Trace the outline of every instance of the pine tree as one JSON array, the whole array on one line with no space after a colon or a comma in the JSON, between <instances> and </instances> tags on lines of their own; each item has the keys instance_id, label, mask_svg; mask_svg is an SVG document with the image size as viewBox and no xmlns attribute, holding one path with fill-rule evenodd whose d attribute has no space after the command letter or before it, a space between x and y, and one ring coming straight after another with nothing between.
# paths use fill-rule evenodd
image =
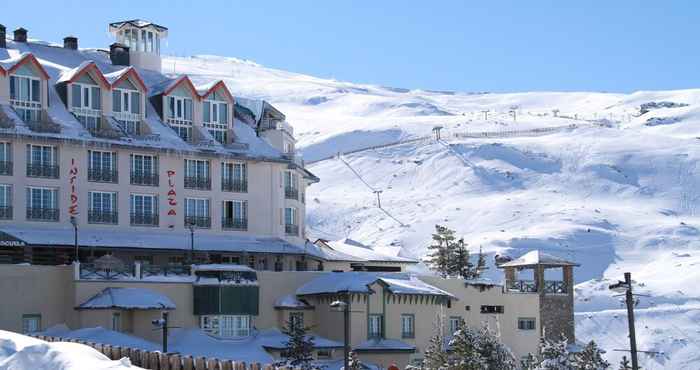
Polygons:
<instances>
[{"instance_id":1,"label":"pine tree","mask_svg":"<svg viewBox=\"0 0 700 370\"><path fill-rule=\"evenodd\" d=\"M602 356L603 352L597 345L594 341L590 341L584 348L581 352L576 355L576 368L579 370L604 370L610 367L610 365Z\"/></svg>"},{"instance_id":2,"label":"pine tree","mask_svg":"<svg viewBox=\"0 0 700 370\"><path fill-rule=\"evenodd\" d=\"M482 273L487 269L486 264L486 257L483 252L481 245L480 247L476 266L474 267L474 271L473 278L477 278L481 277Z\"/></svg>"},{"instance_id":3,"label":"pine tree","mask_svg":"<svg viewBox=\"0 0 700 370\"><path fill-rule=\"evenodd\" d=\"M456 332L454 337L449 344L452 348L453 354L448 361L450 370L513 370L517 368L517 362L511 351L486 327L478 331L471 328L464 327Z\"/></svg>"},{"instance_id":4,"label":"pine tree","mask_svg":"<svg viewBox=\"0 0 700 370\"><path fill-rule=\"evenodd\" d=\"M458 276L464 279L468 279L472 277L474 272L473 265L470 261L470 256L468 248L463 239L460 239L455 245L453 249L453 254L451 259L450 257L450 275Z\"/></svg>"},{"instance_id":5,"label":"pine tree","mask_svg":"<svg viewBox=\"0 0 700 370\"><path fill-rule=\"evenodd\" d=\"M632 367L629 359L625 356L623 356L620 363L619 368L619 370L632 370Z\"/></svg>"},{"instance_id":6,"label":"pine tree","mask_svg":"<svg viewBox=\"0 0 700 370\"><path fill-rule=\"evenodd\" d=\"M428 248L428 254L426 262L430 268L440 274L444 278L449 276L451 268L451 259L453 254L455 237L454 235L454 231L446 227L439 225L435 225L436 231L432 236L433 242Z\"/></svg>"},{"instance_id":7,"label":"pine tree","mask_svg":"<svg viewBox=\"0 0 700 370\"><path fill-rule=\"evenodd\" d=\"M485 360L488 370L515 370L517 367L517 362L515 357L512 353L509 348L504 345L485 325L481 330L479 339L480 339L479 349L482 356Z\"/></svg>"},{"instance_id":8,"label":"pine tree","mask_svg":"<svg viewBox=\"0 0 700 370\"><path fill-rule=\"evenodd\" d=\"M536 356L532 353L528 353L526 357L523 361L523 370L535 370L538 364L538 360Z\"/></svg>"},{"instance_id":9,"label":"pine tree","mask_svg":"<svg viewBox=\"0 0 700 370\"><path fill-rule=\"evenodd\" d=\"M442 333L442 321L438 313L435 323L434 328L435 333L431 338L424 352L424 358L421 367L423 369L437 369L446 368L448 361L448 355L444 346L444 337Z\"/></svg>"},{"instance_id":10,"label":"pine tree","mask_svg":"<svg viewBox=\"0 0 700 370\"><path fill-rule=\"evenodd\" d=\"M536 368L536 370L576 370L570 359L567 347L567 342L566 338L562 336L560 340L556 341L551 341L541 338L540 343L540 349L541 359Z\"/></svg>"},{"instance_id":11,"label":"pine tree","mask_svg":"<svg viewBox=\"0 0 700 370\"><path fill-rule=\"evenodd\" d=\"M304 370L310 370L315 368L312 364L313 360L314 340L312 336L306 335L309 328L290 322L286 322L286 328L282 331L290 337L285 343L285 348L283 352L284 361L277 364L279 366L289 366Z\"/></svg>"},{"instance_id":12,"label":"pine tree","mask_svg":"<svg viewBox=\"0 0 700 370\"><path fill-rule=\"evenodd\" d=\"M357 355L353 350L349 354L349 358L348 369L346 370L360 370L364 367L363 366Z\"/></svg>"}]
</instances>

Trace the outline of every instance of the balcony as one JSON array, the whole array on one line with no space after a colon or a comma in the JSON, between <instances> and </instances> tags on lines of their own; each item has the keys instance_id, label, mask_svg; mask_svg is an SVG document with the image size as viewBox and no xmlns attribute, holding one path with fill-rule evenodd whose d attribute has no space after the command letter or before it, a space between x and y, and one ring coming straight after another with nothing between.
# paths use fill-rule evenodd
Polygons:
<instances>
[{"instance_id":1,"label":"balcony","mask_svg":"<svg viewBox=\"0 0 700 370\"><path fill-rule=\"evenodd\" d=\"M209 217L187 216L185 216L185 221L184 219L185 226L192 226L198 228L211 228L211 218Z\"/></svg>"},{"instance_id":2,"label":"balcony","mask_svg":"<svg viewBox=\"0 0 700 370\"><path fill-rule=\"evenodd\" d=\"M240 180L222 179L222 191L243 193L247 192L247 180Z\"/></svg>"},{"instance_id":3,"label":"balcony","mask_svg":"<svg viewBox=\"0 0 700 370\"><path fill-rule=\"evenodd\" d=\"M59 165L37 164L33 164L29 163L31 164L27 164L26 171L26 177L50 178L57 179L59 178Z\"/></svg>"},{"instance_id":4,"label":"balcony","mask_svg":"<svg viewBox=\"0 0 700 370\"><path fill-rule=\"evenodd\" d=\"M158 174L154 173L131 172L130 177L130 182L132 185L149 186L159 186L159 179Z\"/></svg>"},{"instance_id":5,"label":"balcony","mask_svg":"<svg viewBox=\"0 0 700 370\"><path fill-rule=\"evenodd\" d=\"M299 234L299 227L298 225L290 224L286 224L285 227L285 234L287 235L294 236L298 236Z\"/></svg>"},{"instance_id":6,"label":"balcony","mask_svg":"<svg viewBox=\"0 0 700 370\"><path fill-rule=\"evenodd\" d=\"M185 176L184 181L184 187L188 189L203 190L211 190L211 177Z\"/></svg>"},{"instance_id":7,"label":"balcony","mask_svg":"<svg viewBox=\"0 0 700 370\"><path fill-rule=\"evenodd\" d=\"M5 220L11 220L13 217L13 211L12 207L8 206L1 206L0 209L0 219Z\"/></svg>"},{"instance_id":8,"label":"balcony","mask_svg":"<svg viewBox=\"0 0 700 370\"><path fill-rule=\"evenodd\" d=\"M130 213L130 224L133 226L159 226L159 218L157 214L153 213Z\"/></svg>"},{"instance_id":9,"label":"balcony","mask_svg":"<svg viewBox=\"0 0 700 370\"><path fill-rule=\"evenodd\" d=\"M300 191L296 188L290 187L285 187L285 198L287 199L298 200L299 192Z\"/></svg>"},{"instance_id":10,"label":"balcony","mask_svg":"<svg viewBox=\"0 0 700 370\"><path fill-rule=\"evenodd\" d=\"M108 280L129 279L135 276L133 265L115 266L111 268L106 268L98 264L92 263L79 263L79 273L80 279L101 280Z\"/></svg>"},{"instance_id":11,"label":"balcony","mask_svg":"<svg viewBox=\"0 0 700 370\"><path fill-rule=\"evenodd\" d=\"M161 276L166 277L171 276L187 277L191 276L191 266L187 265L142 265L140 269L141 276L138 277L141 279L151 277L159 277Z\"/></svg>"},{"instance_id":12,"label":"balcony","mask_svg":"<svg viewBox=\"0 0 700 370\"><path fill-rule=\"evenodd\" d=\"M115 211L108 211L88 210L88 223L95 224L118 224L118 213Z\"/></svg>"},{"instance_id":13,"label":"balcony","mask_svg":"<svg viewBox=\"0 0 700 370\"><path fill-rule=\"evenodd\" d=\"M535 280L517 280L515 281L511 281L508 287L509 290L524 293L537 293L537 286Z\"/></svg>"},{"instance_id":14,"label":"balcony","mask_svg":"<svg viewBox=\"0 0 700 370\"><path fill-rule=\"evenodd\" d=\"M117 170L102 168L88 168L88 181L93 182L114 183L118 183L118 172Z\"/></svg>"},{"instance_id":15,"label":"balcony","mask_svg":"<svg viewBox=\"0 0 700 370\"><path fill-rule=\"evenodd\" d=\"M544 291L545 293L556 294L566 294L568 293L568 289L567 285L565 281L545 281L544 287Z\"/></svg>"},{"instance_id":16,"label":"balcony","mask_svg":"<svg viewBox=\"0 0 700 370\"><path fill-rule=\"evenodd\" d=\"M27 208L26 213L27 220L34 221L46 221L57 222L59 219L59 210L54 208Z\"/></svg>"},{"instance_id":17,"label":"balcony","mask_svg":"<svg viewBox=\"0 0 700 370\"><path fill-rule=\"evenodd\" d=\"M223 229L232 230L243 230L243 231L247 230L247 226L248 222L247 218L223 218L222 221L222 227Z\"/></svg>"},{"instance_id":18,"label":"balcony","mask_svg":"<svg viewBox=\"0 0 700 370\"><path fill-rule=\"evenodd\" d=\"M9 161L0 161L0 175L2 175L11 176L13 172L13 162Z\"/></svg>"}]
</instances>

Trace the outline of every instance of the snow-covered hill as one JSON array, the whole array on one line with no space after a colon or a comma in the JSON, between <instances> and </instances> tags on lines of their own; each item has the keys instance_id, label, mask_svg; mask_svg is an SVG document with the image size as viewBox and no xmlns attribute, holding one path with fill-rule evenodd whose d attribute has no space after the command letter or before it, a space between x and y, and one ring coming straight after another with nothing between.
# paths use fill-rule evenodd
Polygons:
<instances>
[{"instance_id":1,"label":"snow-covered hill","mask_svg":"<svg viewBox=\"0 0 700 370\"><path fill-rule=\"evenodd\" d=\"M639 292L651 295L641 299L638 308L639 348L664 354L641 359L644 369L697 369L700 362L700 332L696 327L700 305L700 255L699 230L700 178L697 169L700 158L700 90L641 92L631 94L542 92L503 94L445 92L400 89L322 79L266 68L251 62L230 58L204 56L188 58L169 58L164 61L165 72L188 73L202 79L223 78L236 95L269 100L288 116L307 162L338 153L430 135L434 126L442 126L442 141L425 140L355 153L311 164L309 168L322 179L308 192L308 225L312 234L334 238L349 237L388 252L416 258L422 257L436 222L456 229L476 251L480 246L487 252L518 256L536 247L575 260L583 265L575 271L577 283L577 335L580 340L597 339L608 351L608 357L615 362L623 353L610 350L627 346L625 319L620 303L606 287L631 270ZM381 190L382 211L377 207L375 190Z\"/></svg>"}]
</instances>

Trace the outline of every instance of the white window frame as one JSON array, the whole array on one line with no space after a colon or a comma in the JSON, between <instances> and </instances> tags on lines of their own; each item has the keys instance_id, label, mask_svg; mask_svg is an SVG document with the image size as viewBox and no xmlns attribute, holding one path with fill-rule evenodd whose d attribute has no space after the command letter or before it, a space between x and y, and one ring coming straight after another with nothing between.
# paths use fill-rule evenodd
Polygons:
<instances>
[{"instance_id":1,"label":"white window frame","mask_svg":"<svg viewBox=\"0 0 700 370\"><path fill-rule=\"evenodd\" d=\"M58 148L54 146L46 145L28 144L29 148L29 155L27 159L28 164L33 165L56 166L58 162ZM35 149L41 151L40 159L38 162L34 160ZM46 161L44 155L48 148L48 158Z\"/></svg>"},{"instance_id":2,"label":"white window frame","mask_svg":"<svg viewBox=\"0 0 700 370\"><path fill-rule=\"evenodd\" d=\"M461 326L463 322L462 318L458 316L450 316L448 322L448 331L449 331L448 335L451 336L458 330L461 329Z\"/></svg>"},{"instance_id":3,"label":"white window frame","mask_svg":"<svg viewBox=\"0 0 700 370\"><path fill-rule=\"evenodd\" d=\"M185 176L188 177L201 178L205 179L210 177L210 161L206 160L194 159L185 159ZM202 166L201 164L205 164Z\"/></svg>"},{"instance_id":4,"label":"white window frame","mask_svg":"<svg viewBox=\"0 0 700 370\"><path fill-rule=\"evenodd\" d=\"M0 142L0 162L12 162L12 143L10 142Z\"/></svg>"},{"instance_id":5,"label":"white window frame","mask_svg":"<svg viewBox=\"0 0 700 370\"><path fill-rule=\"evenodd\" d=\"M10 80L14 79L14 84L16 92L14 99L11 95L11 91L9 91L10 95L10 101L13 105L21 103L31 103L31 106L36 107L41 107L41 94L42 86L41 79L32 76L16 75L12 74L14 75L10 75ZM38 96L39 100L38 101L33 99L34 95L34 90L35 84L32 82L37 82L39 90ZM23 94L22 93L25 88L28 88L27 99L23 99ZM26 79L29 83L26 85L21 82ZM8 83L13 84L9 80ZM39 106L35 106L36 103Z\"/></svg>"},{"instance_id":6,"label":"white window frame","mask_svg":"<svg viewBox=\"0 0 700 370\"><path fill-rule=\"evenodd\" d=\"M287 188L295 189L299 189L298 175L293 171L289 170L286 170L284 176L284 187Z\"/></svg>"},{"instance_id":7,"label":"white window frame","mask_svg":"<svg viewBox=\"0 0 700 370\"><path fill-rule=\"evenodd\" d=\"M368 317L368 338L383 338L382 325L383 315L379 314L370 314Z\"/></svg>"},{"instance_id":8,"label":"white window frame","mask_svg":"<svg viewBox=\"0 0 700 370\"><path fill-rule=\"evenodd\" d=\"M111 212L115 212L117 208L117 192L101 191L88 191L88 211ZM105 199L109 199L109 201L105 203ZM99 204L99 207L95 207L96 204Z\"/></svg>"},{"instance_id":9,"label":"white window frame","mask_svg":"<svg viewBox=\"0 0 700 370\"><path fill-rule=\"evenodd\" d=\"M200 198L186 197L184 203L185 203L184 207L185 211L185 217L210 217L210 200L207 198Z\"/></svg>"},{"instance_id":10,"label":"white window frame","mask_svg":"<svg viewBox=\"0 0 700 370\"><path fill-rule=\"evenodd\" d=\"M537 326L536 325L536 319L531 317L519 317L518 320L517 326L518 330L523 331L531 331L536 330Z\"/></svg>"},{"instance_id":11,"label":"white window frame","mask_svg":"<svg viewBox=\"0 0 700 370\"><path fill-rule=\"evenodd\" d=\"M88 150L88 169L98 169L102 170L115 171L117 168L117 152L94 150ZM95 160L96 156L100 156L99 160ZM110 158L106 161L105 163L105 158ZM107 164L107 166L104 165Z\"/></svg>"},{"instance_id":12,"label":"white window frame","mask_svg":"<svg viewBox=\"0 0 700 370\"><path fill-rule=\"evenodd\" d=\"M251 316L247 315L202 315L200 318L200 329L211 335L222 338L241 338L250 336L252 324Z\"/></svg>"},{"instance_id":13,"label":"white window frame","mask_svg":"<svg viewBox=\"0 0 700 370\"><path fill-rule=\"evenodd\" d=\"M118 332L122 332L122 324L121 313L119 312L113 312L112 315L112 330Z\"/></svg>"},{"instance_id":14,"label":"white window frame","mask_svg":"<svg viewBox=\"0 0 700 370\"><path fill-rule=\"evenodd\" d=\"M0 184L0 207L12 207L13 202L12 201L12 185L10 184Z\"/></svg>"},{"instance_id":15,"label":"white window frame","mask_svg":"<svg viewBox=\"0 0 700 370\"><path fill-rule=\"evenodd\" d=\"M112 91L112 115L123 127L128 133L135 134L140 134L140 127L143 116L142 98L143 94L137 90L118 88L114 88ZM138 94L138 113L134 112L133 97ZM114 99L115 94L118 94L119 107L117 108L114 103L115 97Z\"/></svg>"},{"instance_id":16,"label":"white window frame","mask_svg":"<svg viewBox=\"0 0 700 370\"><path fill-rule=\"evenodd\" d=\"M130 156L130 168L132 173L136 173L144 175L153 175L157 173L158 167L158 157L154 155L142 154L132 153ZM150 171L146 171L145 168L146 158L150 158ZM136 157L140 158L140 169L136 168L139 161Z\"/></svg>"},{"instance_id":17,"label":"white window frame","mask_svg":"<svg viewBox=\"0 0 700 370\"><path fill-rule=\"evenodd\" d=\"M415 314L401 314L401 330L403 338L415 338Z\"/></svg>"},{"instance_id":18,"label":"white window frame","mask_svg":"<svg viewBox=\"0 0 700 370\"><path fill-rule=\"evenodd\" d=\"M130 214L151 215L156 215L158 209L157 205L158 201L158 196L153 194L132 193L130 196ZM150 212L146 212L147 210L145 206L146 202L143 200L146 198L151 198L151 206ZM137 202L137 198L141 198L141 209L139 210L136 209Z\"/></svg>"},{"instance_id":19,"label":"white window frame","mask_svg":"<svg viewBox=\"0 0 700 370\"><path fill-rule=\"evenodd\" d=\"M298 211L296 207L285 207L284 212L284 221L285 225L298 225ZM291 219L291 223L287 221Z\"/></svg>"},{"instance_id":20,"label":"white window frame","mask_svg":"<svg viewBox=\"0 0 700 370\"><path fill-rule=\"evenodd\" d=\"M29 192L26 202L28 208L53 209L58 209L58 189L49 187L41 187L31 186L27 188ZM34 202L34 191L40 191L40 198L39 203L41 204L35 205ZM46 207L47 204L50 207Z\"/></svg>"},{"instance_id":21,"label":"white window frame","mask_svg":"<svg viewBox=\"0 0 700 370\"><path fill-rule=\"evenodd\" d=\"M22 314L22 330L24 334L28 334L41 331L42 329L41 324L42 318L42 314Z\"/></svg>"}]
</instances>

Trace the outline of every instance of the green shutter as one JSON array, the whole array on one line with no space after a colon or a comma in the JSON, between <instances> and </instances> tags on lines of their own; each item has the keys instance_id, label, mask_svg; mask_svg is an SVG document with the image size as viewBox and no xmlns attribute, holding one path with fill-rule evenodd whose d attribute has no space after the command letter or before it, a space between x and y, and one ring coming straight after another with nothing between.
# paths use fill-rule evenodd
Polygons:
<instances>
[{"instance_id":1,"label":"green shutter","mask_svg":"<svg viewBox=\"0 0 700 370\"><path fill-rule=\"evenodd\" d=\"M219 286L194 286L194 315L203 315L220 314L220 303Z\"/></svg>"},{"instance_id":2,"label":"green shutter","mask_svg":"<svg viewBox=\"0 0 700 370\"><path fill-rule=\"evenodd\" d=\"M250 315L257 316L259 313L259 286L223 286L221 296L221 314L238 315Z\"/></svg>"}]
</instances>

